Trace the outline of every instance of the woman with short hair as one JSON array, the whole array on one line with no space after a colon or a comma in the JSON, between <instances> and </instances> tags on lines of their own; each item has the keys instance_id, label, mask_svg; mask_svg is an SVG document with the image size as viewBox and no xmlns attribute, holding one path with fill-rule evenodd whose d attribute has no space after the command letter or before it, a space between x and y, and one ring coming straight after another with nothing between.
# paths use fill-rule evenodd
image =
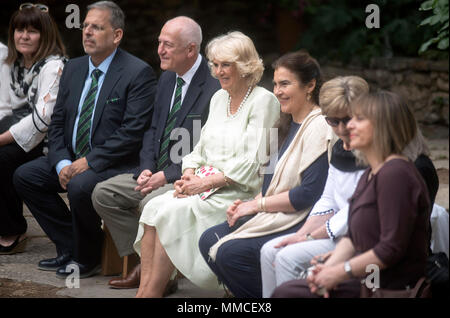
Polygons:
<instances>
[{"instance_id":1,"label":"woman with short hair","mask_svg":"<svg viewBox=\"0 0 450 318\"><path fill-rule=\"evenodd\" d=\"M209 289L218 289L217 281L201 257L198 245L199 236L208 228L226 219L226 209L236 198L246 200L255 196L262 182L259 172L261 165L261 159L265 159L267 134L279 117L280 107L274 95L262 87L257 86L264 70L262 62L251 39L240 32L231 32L213 39L207 46L206 50L212 73L219 81L222 88L213 95L207 121L202 129L200 139L191 153L182 158L183 177L174 183L175 191L169 191L150 200L143 209L134 248L141 257L141 279L137 297L162 297L166 286L176 269L197 286Z\"/></svg>"},{"instance_id":2,"label":"woman with short hair","mask_svg":"<svg viewBox=\"0 0 450 318\"><path fill-rule=\"evenodd\" d=\"M274 64L274 93L280 102L282 111L290 121L281 123L278 127L286 127L287 131L278 153L278 160L273 173L266 173L261 192L251 201L236 200L227 210L227 221L211 228L203 233L199 243L203 257L222 283L237 297L246 297L261 298L262 292L260 257L260 249L268 241L276 237L296 232L302 225L310 209L320 196L326 181L328 166L328 156L333 137L332 132L321 113L318 103L318 98L321 82L320 65L306 51L301 51L283 55Z\"/></svg>"},{"instance_id":3,"label":"woman with short hair","mask_svg":"<svg viewBox=\"0 0 450 318\"><path fill-rule=\"evenodd\" d=\"M2 77L1 91L0 103L0 151L1 180L0 193L0 254L12 254L25 250L27 223L23 215L23 206L22 201L14 190L12 179L15 169L21 165L43 154L43 143L57 97L59 86L59 81L65 61L65 49L60 37L56 24L50 15L48 6L40 4L23 3L11 18L8 33L8 54L1 67L3 73L6 65L8 70ZM7 91L3 89L5 85L9 86Z\"/></svg>"}]
</instances>

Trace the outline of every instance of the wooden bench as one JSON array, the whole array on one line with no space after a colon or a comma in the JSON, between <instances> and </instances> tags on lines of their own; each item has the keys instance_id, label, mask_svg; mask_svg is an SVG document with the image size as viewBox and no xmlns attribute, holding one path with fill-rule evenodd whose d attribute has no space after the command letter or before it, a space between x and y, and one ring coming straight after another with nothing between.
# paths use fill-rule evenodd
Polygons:
<instances>
[{"instance_id":1,"label":"wooden bench","mask_svg":"<svg viewBox=\"0 0 450 318\"><path fill-rule=\"evenodd\" d=\"M101 274L105 276L110 276L122 274L122 277L125 278L128 274L136 265L138 261L137 257L133 257L125 256L121 258L118 253L113 240L109 231L104 223L103 228L105 235L102 250Z\"/></svg>"}]
</instances>

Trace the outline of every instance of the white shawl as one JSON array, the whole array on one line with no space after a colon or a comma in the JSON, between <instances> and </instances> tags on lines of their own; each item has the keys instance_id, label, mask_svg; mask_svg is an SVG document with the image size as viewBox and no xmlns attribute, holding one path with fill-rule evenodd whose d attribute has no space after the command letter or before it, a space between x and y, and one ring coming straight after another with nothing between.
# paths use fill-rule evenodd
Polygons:
<instances>
[{"instance_id":1,"label":"white shawl","mask_svg":"<svg viewBox=\"0 0 450 318\"><path fill-rule=\"evenodd\" d=\"M306 169L328 149L328 159L330 159L332 144L337 140L332 130L323 117L320 109L317 107L308 114L291 143L279 160L275 168L274 174L268 188L265 196L270 196L287 191L301 183L301 173ZM301 222L307 215L311 207L292 213L278 212L271 213L265 212L260 212L233 232L223 237L211 247L209 254L214 261L218 249L224 242L235 239L259 237L282 231L287 229Z\"/></svg>"}]
</instances>

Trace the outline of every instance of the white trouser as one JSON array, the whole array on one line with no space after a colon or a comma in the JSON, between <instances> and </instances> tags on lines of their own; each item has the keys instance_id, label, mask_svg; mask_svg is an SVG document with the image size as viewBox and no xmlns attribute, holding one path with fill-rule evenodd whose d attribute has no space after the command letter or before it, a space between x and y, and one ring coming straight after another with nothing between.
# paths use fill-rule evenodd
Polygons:
<instances>
[{"instance_id":1,"label":"white trouser","mask_svg":"<svg viewBox=\"0 0 450 318\"><path fill-rule=\"evenodd\" d=\"M273 247L286 237L293 234L288 234L271 240L264 244L261 250L261 265L263 297L267 298L271 296L276 287L287 281L293 280L298 278L299 273L311 266L310 261L314 256L328 252L335 249L336 244L330 239L324 239L308 241L292 244L286 246L281 248L275 248Z\"/></svg>"}]
</instances>

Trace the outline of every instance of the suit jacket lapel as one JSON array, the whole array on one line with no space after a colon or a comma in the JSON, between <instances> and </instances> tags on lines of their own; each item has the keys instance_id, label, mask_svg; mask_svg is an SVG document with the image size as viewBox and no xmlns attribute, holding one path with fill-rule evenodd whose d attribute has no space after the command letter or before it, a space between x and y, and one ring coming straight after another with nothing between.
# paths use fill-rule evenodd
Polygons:
<instances>
[{"instance_id":1,"label":"suit jacket lapel","mask_svg":"<svg viewBox=\"0 0 450 318\"><path fill-rule=\"evenodd\" d=\"M111 91L117 82L121 77L122 64L121 61L121 52L118 48L116 53L110 65L106 74L105 73L105 78L100 91L98 99L96 104L92 128L92 135L93 135L101 117L104 109L106 105L107 97L109 96Z\"/></svg>"},{"instance_id":2,"label":"suit jacket lapel","mask_svg":"<svg viewBox=\"0 0 450 318\"><path fill-rule=\"evenodd\" d=\"M78 70L74 75L70 83L72 94L72 98L69 104L70 109L68 110L69 116L68 120L70 131L73 131L76 117L80 100L86 79L89 67L88 64L88 58L86 55L86 62L83 62Z\"/></svg>"}]
</instances>

